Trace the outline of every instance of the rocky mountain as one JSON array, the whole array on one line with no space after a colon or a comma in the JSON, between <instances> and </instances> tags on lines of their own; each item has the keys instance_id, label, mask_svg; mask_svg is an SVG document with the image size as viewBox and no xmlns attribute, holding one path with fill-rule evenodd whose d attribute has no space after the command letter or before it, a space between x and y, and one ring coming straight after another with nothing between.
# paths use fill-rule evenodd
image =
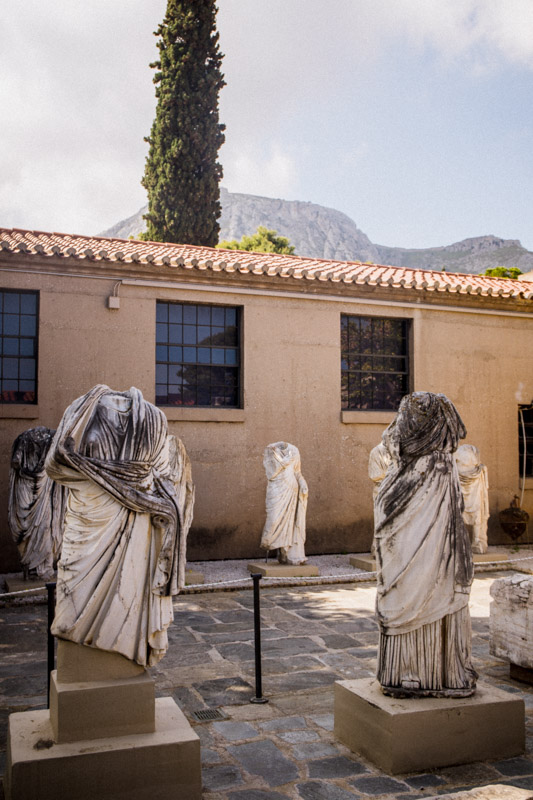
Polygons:
<instances>
[{"instance_id":1,"label":"rocky mountain","mask_svg":"<svg viewBox=\"0 0 533 800\"><path fill-rule=\"evenodd\" d=\"M289 238L298 255L319 258L354 261L370 261L383 264L428 269L441 269L445 267L447 271L477 274L490 267L501 265L519 267L524 273L533 270L533 253L523 248L518 240L505 240L492 235L471 238L446 246L422 249L404 249L373 244L350 217L339 211L309 202L284 200L230 192L221 187L221 240L239 239L244 235L254 233L260 224ZM104 231L101 235L122 238L135 237L146 228L142 215L148 210L146 205L139 212Z\"/></svg>"}]
</instances>

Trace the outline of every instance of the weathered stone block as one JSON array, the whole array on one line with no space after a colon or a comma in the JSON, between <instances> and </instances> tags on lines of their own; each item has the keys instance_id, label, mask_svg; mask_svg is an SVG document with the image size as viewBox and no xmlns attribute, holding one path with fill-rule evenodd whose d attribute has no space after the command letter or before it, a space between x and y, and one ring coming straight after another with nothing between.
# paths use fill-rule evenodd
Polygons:
<instances>
[{"instance_id":1,"label":"weathered stone block","mask_svg":"<svg viewBox=\"0 0 533 800\"><path fill-rule=\"evenodd\" d=\"M190 800L201 800L200 740L172 698L167 697L156 700L156 725L153 733L124 736L72 743L55 744L48 711L43 710L18 713L10 715L5 787L6 800L54 800L61 797L71 800L115 800L121 796L130 800L166 800L170 797L181 797Z\"/></svg>"},{"instance_id":2,"label":"weathered stone block","mask_svg":"<svg viewBox=\"0 0 533 800\"><path fill-rule=\"evenodd\" d=\"M336 737L354 752L361 754L389 774L425 770L437 767L513 756L525 751L525 713L523 699L480 682L474 696L466 698L413 698L403 699L387 697L381 691L378 681L369 677L357 680L339 681L335 684L334 728Z\"/></svg>"},{"instance_id":3,"label":"weathered stone block","mask_svg":"<svg viewBox=\"0 0 533 800\"><path fill-rule=\"evenodd\" d=\"M274 562L254 562L248 564L248 571L253 574L260 574L265 577L313 577L319 575L319 571L317 566L308 564L296 565L282 564Z\"/></svg>"},{"instance_id":4,"label":"weathered stone block","mask_svg":"<svg viewBox=\"0 0 533 800\"><path fill-rule=\"evenodd\" d=\"M50 717L55 741L61 743L153 732L155 728L155 682L147 673L126 679L73 683L59 683L55 670L51 675L50 694Z\"/></svg>"},{"instance_id":5,"label":"weathered stone block","mask_svg":"<svg viewBox=\"0 0 533 800\"><path fill-rule=\"evenodd\" d=\"M533 577L527 577L522 574L516 574L509 577L498 579L492 584L490 592L493 599L490 608L490 650L492 654L525 668L533 668Z\"/></svg>"}]
</instances>

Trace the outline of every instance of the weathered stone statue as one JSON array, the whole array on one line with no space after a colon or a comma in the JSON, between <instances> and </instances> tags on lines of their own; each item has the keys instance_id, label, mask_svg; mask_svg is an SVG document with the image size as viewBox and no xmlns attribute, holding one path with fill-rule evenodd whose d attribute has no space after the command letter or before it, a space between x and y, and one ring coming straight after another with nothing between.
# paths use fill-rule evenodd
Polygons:
<instances>
[{"instance_id":1,"label":"weathered stone statue","mask_svg":"<svg viewBox=\"0 0 533 800\"><path fill-rule=\"evenodd\" d=\"M276 442L267 446L264 452L263 462L268 481L266 496L266 520L261 539L261 547L270 550L278 548L278 560L282 563L293 565L305 564L306 515L308 492L307 484L301 473L300 453L297 447L286 442Z\"/></svg>"},{"instance_id":2,"label":"weathered stone statue","mask_svg":"<svg viewBox=\"0 0 533 800\"><path fill-rule=\"evenodd\" d=\"M396 418L383 434L383 440L394 461L380 487L375 506L375 543L378 572L377 589L377 611L380 633L377 677L385 694L396 696L468 696L475 691L476 674L471 663L471 630L468 604L473 568L469 538L462 517L463 504L457 471L453 455L460 439L467 434L453 403L442 394L416 392L403 398Z\"/></svg>"},{"instance_id":3,"label":"weathered stone statue","mask_svg":"<svg viewBox=\"0 0 533 800\"><path fill-rule=\"evenodd\" d=\"M51 632L60 638L102 650L118 653L142 666L153 665L162 658L168 647L167 629L173 618L172 596L179 592L179 579L185 544L179 509L180 480L176 473L180 466L180 449L178 444L171 461L172 446L164 413L144 400L140 391L134 387L126 392L116 392L100 384L70 405L65 412L46 460L46 471L51 478L69 488L69 503L65 517L63 546L58 568L56 614ZM190 505L182 510L184 523L190 510Z\"/></svg>"},{"instance_id":4,"label":"weathered stone statue","mask_svg":"<svg viewBox=\"0 0 533 800\"><path fill-rule=\"evenodd\" d=\"M45 427L40 426L21 433L14 441L11 457L8 520L11 532L19 550L25 578L33 577L45 580L52 578L61 547L62 531L66 492L64 488L50 479L45 471L44 462L55 432Z\"/></svg>"},{"instance_id":5,"label":"weathered stone statue","mask_svg":"<svg viewBox=\"0 0 533 800\"><path fill-rule=\"evenodd\" d=\"M479 449L473 445L465 444L458 447L455 456L464 502L463 518L470 536L473 553L486 553L488 549L487 530L489 514L488 485L488 472L486 466L481 463Z\"/></svg>"},{"instance_id":6,"label":"weathered stone statue","mask_svg":"<svg viewBox=\"0 0 533 800\"><path fill-rule=\"evenodd\" d=\"M373 448L370 453L368 467L369 478L374 482L373 491L373 500L375 501L381 484L384 479L388 469L392 463L392 459L390 454L384 444L381 442Z\"/></svg>"},{"instance_id":7,"label":"weathered stone statue","mask_svg":"<svg viewBox=\"0 0 533 800\"><path fill-rule=\"evenodd\" d=\"M186 449L181 440L169 434L169 457L172 480L175 486L180 529L178 561L178 584L181 589L185 584L186 551L187 537L192 523L195 497L195 490L192 478L191 464Z\"/></svg>"}]
</instances>

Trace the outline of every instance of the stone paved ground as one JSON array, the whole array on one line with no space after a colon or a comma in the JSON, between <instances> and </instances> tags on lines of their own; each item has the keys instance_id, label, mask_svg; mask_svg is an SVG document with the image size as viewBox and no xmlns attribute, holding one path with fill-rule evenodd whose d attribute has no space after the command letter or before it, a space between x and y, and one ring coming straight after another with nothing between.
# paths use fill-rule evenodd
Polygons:
<instances>
[{"instance_id":1,"label":"stone paved ground","mask_svg":"<svg viewBox=\"0 0 533 800\"><path fill-rule=\"evenodd\" d=\"M372 675L375 669L377 633L373 610L376 590L371 584L265 588L261 592L263 635L263 687L270 703L263 705L250 704L254 683L252 591L184 595L177 598L175 622L170 632L170 649L160 666L153 670L159 695L172 695L194 725L202 743L204 800L352 800L356 798L418 798L491 783L506 783L533 790L533 688L510 680L508 665L489 654L488 631L489 586L494 579L505 572L476 577L471 603L476 667L482 679L525 698L528 721L528 754L510 759L435 770L427 774L388 776L335 740L333 733L333 681ZM3 770L8 713L46 706L46 609L44 605L0 607L0 774ZM226 716L221 722L195 723L191 713L203 709L218 709Z\"/></svg>"}]
</instances>

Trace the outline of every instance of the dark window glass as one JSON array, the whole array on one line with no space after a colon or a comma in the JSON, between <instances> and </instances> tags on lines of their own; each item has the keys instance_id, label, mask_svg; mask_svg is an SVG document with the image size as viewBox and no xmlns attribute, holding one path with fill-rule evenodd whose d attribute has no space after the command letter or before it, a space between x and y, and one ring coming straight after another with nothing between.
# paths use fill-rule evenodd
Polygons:
<instances>
[{"instance_id":1,"label":"dark window glass","mask_svg":"<svg viewBox=\"0 0 533 800\"><path fill-rule=\"evenodd\" d=\"M525 477L533 477L533 406L519 406L518 422L519 446L519 474L521 478L524 474L524 452L525 454Z\"/></svg>"},{"instance_id":2,"label":"dark window glass","mask_svg":"<svg viewBox=\"0 0 533 800\"><path fill-rule=\"evenodd\" d=\"M342 314L341 319L341 406L343 410L397 410L400 400L409 390L408 324L407 320L352 316Z\"/></svg>"},{"instance_id":3,"label":"dark window glass","mask_svg":"<svg viewBox=\"0 0 533 800\"><path fill-rule=\"evenodd\" d=\"M7 290L0 290L0 354L0 403L26 403L35 404L37 400L37 341L38 319L38 294L34 292L15 292Z\"/></svg>"},{"instance_id":4,"label":"dark window glass","mask_svg":"<svg viewBox=\"0 0 533 800\"><path fill-rule=\"evenodd\" d=\"M156 312L156 402L160 405L219 407L240 407L240 353L238 308L232 307L173 303L158 301Z\"/></svg>"}]
</instances>

